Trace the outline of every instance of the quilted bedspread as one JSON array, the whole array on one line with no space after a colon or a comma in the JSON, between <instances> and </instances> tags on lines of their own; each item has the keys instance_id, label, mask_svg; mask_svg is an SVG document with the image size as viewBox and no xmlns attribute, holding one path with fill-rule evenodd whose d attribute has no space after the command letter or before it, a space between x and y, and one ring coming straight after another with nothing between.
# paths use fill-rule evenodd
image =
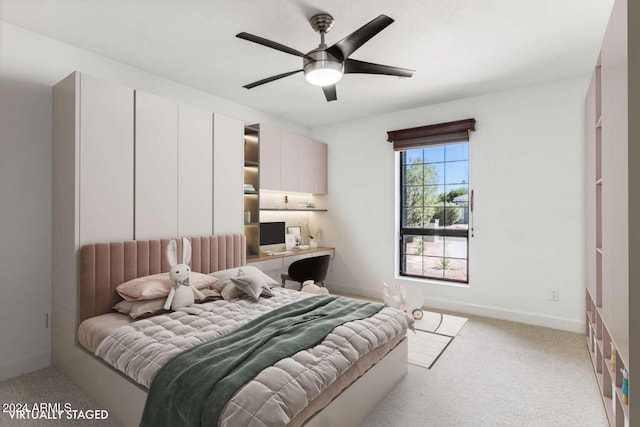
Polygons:
<instances>
[{"instance_id":1,"label":"quilted bedspread","mask_svg":"<svg viewBox=\"0 0 640 427\"><path fill-rule=\"evenodd\" d=\"M238 391L227 404L220 417L218 426L266 426L285 425L359 358L373 349L401 334L405 334L412 321L410 317L400 311L386 307L371 317L346 323L334 329L320 344L284 359L265 369ZM288 303L313 296L295 291L275 288L273 298L261 298L257 304L241 299L229 302L221 300L182 308L175 312L138 321L114 330L97 348L96 355L100 357L142 385L148 388L159 369L169 360L183 350L227 334L262 314Z\"/></svg>"}]
</instances>

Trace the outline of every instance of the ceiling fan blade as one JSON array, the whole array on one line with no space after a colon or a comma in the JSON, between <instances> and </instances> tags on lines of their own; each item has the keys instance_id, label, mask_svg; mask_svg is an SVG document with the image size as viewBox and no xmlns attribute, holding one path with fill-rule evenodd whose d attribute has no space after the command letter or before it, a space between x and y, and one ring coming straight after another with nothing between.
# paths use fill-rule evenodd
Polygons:
<instances>
[{"instance_id":1,"label":"ceiling fan blade","mask_svg":"<svg viewBox=\"0 0 640 427\"><path fill-rule=\"evenodd\" d=\"M238 34L237 33L236 37L256 43L277 50L297 56L302 57L307 57L307 55L299 51L276 42L254 35L244 32L242 32Z\"/></svg>"},{"instance_id":2,"label":"ceiling fan blade","mask_svg":"<svg viewBox=\"0 0 640 427\"><path fill-rule=\"evenodd\" d=\"M338 59L343 60L347 58L355 51L365 43L372 38L389 25L395 21L393 19L385 15L381 15L371 21L327 49L328 52Z\"/></svg>"},{"instance_id":3,"label":"ceiling fan blade","mask_svg":"<svg viewBox=\"0 0 640 427\"><path fill-rule=\"evenodd\" d=\"M355 73L366 74L380 74L405 77L410 77L414 74L415 70L406 69L402 68L384 65L372 63L351 59L347 59L344 63L344 74L351 74Z\"/></svg>"},{"instance_id":4,"label":"ceiling fan blade","mask_svg":"<svg viewBox=\"0 0 640 427\"><path fill-rule=\"evenodd\" d=\"M327 102L329 102L337 100L336 86L335 85L326 86L322 87Z\"/></svg>"},{"instance_id":5,"label":"ceiling fan blade","mask_svg":"<svg viewBox=\"0 0 640 427\"><path fill-rule=\"evenodd\" d=\"M243 86L243 87L247 89L251 89L255 87L289 76L304 71L301 69L269 77Z\"/></svg>"}]
</instances>

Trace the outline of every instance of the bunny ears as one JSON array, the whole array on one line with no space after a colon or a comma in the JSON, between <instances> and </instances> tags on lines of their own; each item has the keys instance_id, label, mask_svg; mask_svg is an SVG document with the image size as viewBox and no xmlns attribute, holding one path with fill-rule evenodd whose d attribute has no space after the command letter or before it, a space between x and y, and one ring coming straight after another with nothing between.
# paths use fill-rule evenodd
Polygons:
<instances>
[{"instance_id":1,"label":"bunny ears","mask_svg":"<svg viewBox=\"0 0 640 427\"><path fill-rule=\"evenodd\" d=\"M172 239L167 246L166 251L166 255L168 263L172 267L178 264L177 259L177 244L175 240L176 239ZM182 264L188 264L191 258L191 246L189 240L183 237L183 255Z\"/></svg>"}]
</instances>

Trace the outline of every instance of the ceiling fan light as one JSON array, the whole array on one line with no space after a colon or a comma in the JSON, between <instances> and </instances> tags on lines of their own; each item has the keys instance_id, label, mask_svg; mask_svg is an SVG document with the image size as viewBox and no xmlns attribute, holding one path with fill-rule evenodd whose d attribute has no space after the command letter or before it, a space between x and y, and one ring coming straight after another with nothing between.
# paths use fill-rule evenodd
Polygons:
<instances>
[{"instance_id":1,"label":"ceiling fan light","mask_svg":"<svg viewBox=\"0 0 640 427\"><path fill-rule=\"evenodd\" d=\"M334 84L340 80L343 74L343 68L342 63L331 61L316 61L305 65L304 70L306 80L313 85L318 86L329 86Z\"/></svg>"}]
</instances>

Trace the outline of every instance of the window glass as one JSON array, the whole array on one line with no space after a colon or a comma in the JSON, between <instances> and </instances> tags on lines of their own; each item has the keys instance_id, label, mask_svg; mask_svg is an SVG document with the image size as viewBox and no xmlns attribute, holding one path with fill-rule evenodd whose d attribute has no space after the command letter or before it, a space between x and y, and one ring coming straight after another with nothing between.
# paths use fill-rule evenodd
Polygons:
<instances>
[{"instance_id":1,"label":"window glass","mask_svg":"<svg viewBox=\"0 0 640 427\"><path fill-rule=\"evenodd\" d=\"M461 142L404 151L401 155L401 230L400 275L468 283L468 240L469 218L469 171L468 142Z\"/></svg>"}]
</instances>

